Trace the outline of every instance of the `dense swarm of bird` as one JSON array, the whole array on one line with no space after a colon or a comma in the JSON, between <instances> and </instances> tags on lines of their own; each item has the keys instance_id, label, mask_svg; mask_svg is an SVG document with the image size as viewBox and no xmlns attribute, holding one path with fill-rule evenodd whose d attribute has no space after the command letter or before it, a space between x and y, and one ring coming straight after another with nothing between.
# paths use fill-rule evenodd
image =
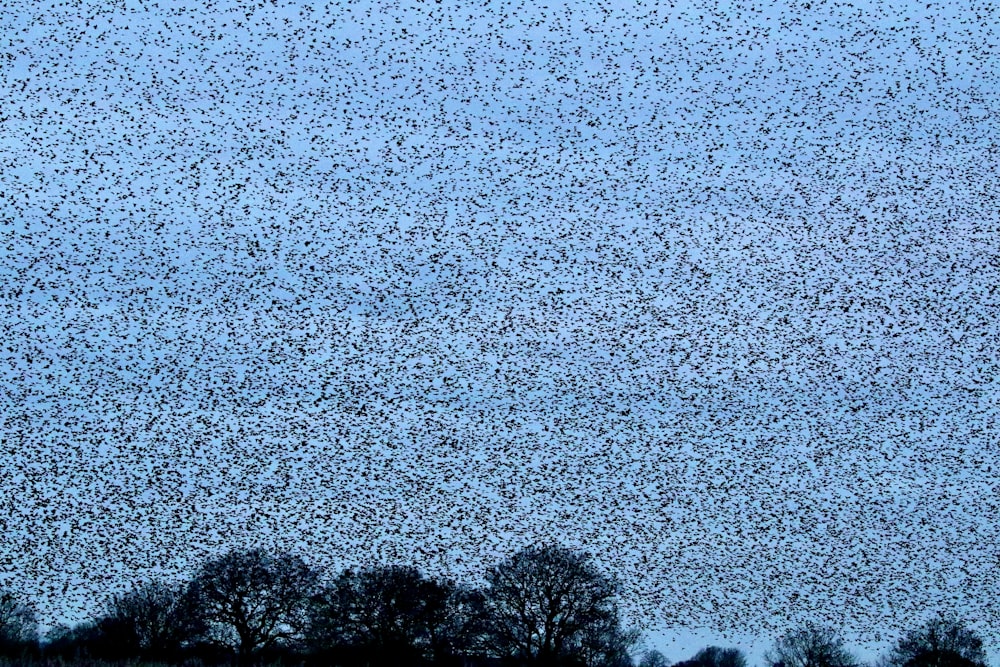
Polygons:
<instances>
[{"instance_id":1,"label":"dense swarm of bird","mask_svg":"<svg viewBox=\"0 0 1000 667\"><path fill-rule=\"evenodd\" d=\"M827 1L538 4L513 2L283 3L13 0L0 15L0 230L3 246L0 448L0 585L38 591L50 621L87 611L90 594L144 573L179 573L208 555L245 542L306 548L332 563L405 562L460 575L543 536L591 550L629 586L628 608L660 623L755 629L829 615L866 637L884 622L903 626L933 600L995 623L1000 317L998 9L979 0L899 6Z\"/></svg>"}]
</instances>

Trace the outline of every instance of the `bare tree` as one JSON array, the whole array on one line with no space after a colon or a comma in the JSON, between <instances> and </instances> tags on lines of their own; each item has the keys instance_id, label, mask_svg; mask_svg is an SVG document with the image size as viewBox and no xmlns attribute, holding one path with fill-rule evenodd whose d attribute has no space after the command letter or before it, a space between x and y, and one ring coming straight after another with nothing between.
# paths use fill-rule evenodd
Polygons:
<instances>
[{"instance_id":1,"label":"bare tree","mask_svg":"<svg viewBox=\"0 0 1000 667\"><path fill-rule=\"evenodd\" d=\"M975 667L985 665L986 659L983 642L980 636L966 626L964 622L951 616L939 615L925 622L920 628L909 631L900 639L890 652L886 661L890 667Z\"/></svg>"},{"instance_id":2,"label":"bare tree","mask_svg":"<svg viewBox=\"0 0 1000 667\"><path fill-rule=\"evenodd\" d=\"M644 652L639 662L639 667L669 667L669 662L662 652L655 649L649 649Z\"/></svg>"},{"instance_id":3,"label":"bare tree","mask_svg":"<svg viewBox=\"0 0 1000 667\"><path fill-rule=\"evenodd\" d=\"M31 606L13 593L8 591L0 591L0 654L16 654L38 645L38 626L35 613Z\"/></svg>"},{"instance_id":4,"label":"bare tree","mask_svg":"<svg viewBox=\"0 0 1000 667\"><path fill-rule=\"evenodd\" d=\"M86 657L93 657L93 648L98 636L97 624L92 621L85 621L71 626L71 625L63 623L49 629L44 635L42 653L48 658L59 658L65 661L70 661Z\"/></svg>"},{"instance_id":5,"label":"bare tree","mask_svg":"<svg viewBox=\"0 0 1000 667\"><path fill-rule=\"evenodd\" d=\"M306 624L309 602L319 590L319 575L299 557L287 554L271 555L259 549L232 551L203 565L192 582L189 590L195 601L202 618L209 624L209 636L218 643L234 650L240 662L245 663L258 651L294 644L301 636Z\"/></svg>"},{"instance_id":6,"label":"bare tree","mask_svg":"<svg viewBox=\"0 0 1000 667\"><path fill-rule=\"evenodd\" d=\"M633 667L631 652L641 640L641 632L637 629L627 629L622 628L618 613L608 615L601 621L590 624L582 630L577 651L576 662L585 667Z\"/></svg>"},{"instance_id":7,"label":"bare tree","mask_svg":"<svg viewBox=\"0 0 1000 667\"><path fill-rule=\"evenodd\" d=\"M468 601L465 590L450 582L427 578L415 567L392 565L358 571L346 570L314 600L308 641L315 650L358 654L384 662L404 663L425 660L437 661L461 651L466 641Z\"/></svg>"},{"instance_id":8,"label":"bare tree","mask_svg":"<svg viewBox=\"0 0 1000 667\"><path fill-rule=\"evenodd\" d=\"M854 656L845 648L843 640L835 630L815 624L807 624L802 627L788 631L778 639L772 649L765 654L765 660L771 664L786 667L855 667L858 663Z\"/></svg>"},{"instance_id":9,"label":"bare tree","mask_svg":"<svg viewBox=\"0 0 1000 667\"><path fill-rule=\"evenodd\" d=\"M686 662L692 663L698 667L746 667L747 663L746 658L742 651L736 648L724 648L717 646L708 646L698 651L692 659Z\"/></svg>"},{"instance_id":10,"label":"bare tree","mask_svg":"<svg viewBox=\"0 0 1000 667\"><path fill-rule=\"evenodd\" d=\"M459 584L449 584L449 594L445 611L434 630L435 659L439 660L446 656L461 656L471 658L480 657L486 655L485 634L485 596L481 590Z\"/></svg>"},{"instance_id":11,"label":"bare tree","mask_svg":"<svg viewBox=\"0 0 1000 667\"><path fill-rule=\"evenodd\" d=\"M618 583L598 570L588 555L557 546L533 546L523 550L488 571L485 595L485 627L488 644L496 655L530 665L539 664L549 665L577 663L605 659L615 662L621 658L623 646L634 643L636 638L621 631L617 605Z\"/></svg>"},{"instance_id":12,"label":"bare tree","mask_svg":"<svg viewBox=\"0 0 1000 667\"><path fill-rule=\"evenodd\" d=\"M193 642L206 632L205 622L198 616L196 601L183 584L172 585L161 581L151 581L140 585L126 593L113 596L106 602L103 614L96 624L104 637L122 647L131 649L133 653L156 658L177 653L182 647Z\"/></svg>"}]
</instances>

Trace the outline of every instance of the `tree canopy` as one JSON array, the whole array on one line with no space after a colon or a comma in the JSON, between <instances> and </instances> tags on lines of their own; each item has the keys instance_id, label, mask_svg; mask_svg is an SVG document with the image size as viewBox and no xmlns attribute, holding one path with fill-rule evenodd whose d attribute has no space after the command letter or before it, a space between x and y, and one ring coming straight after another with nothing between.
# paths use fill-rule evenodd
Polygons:
<instances>
[{"instance_id":1,"label":"tree canopy","mask_svg":"<svg viewBox=\"0 0 1000 667\"><path fill-rule=\"evenodd\" d=\"M29 603L25 601L11 591L0 591L0 654L16 654L38 643L38 625L34 610Z\"/></svg>"},{"instance_id":2,"label":"tree canopy","mask_svg":"<svg viewBox=\"0 0 1000 667\"><path fill-rule=\"evenodd\" d=\"M300 557L288 554L271 555L260 549L235 550L203 564L191 584L190 592L209 627L209 636L220 644L232 648L241 661L246 661L257 652L280 644L291 644L300 639L306 626L310 601L319 590L319 574L304 563Z\"/></svg>"},{"instance_id":3,"label":"tree canopy","mask_svg":"<svg viewBox=\"0 0 1000 667\"><path fill-rule=\"evenodd\" d=\"M208 629L200 613L197 601L185 584L172 584L155 580L142 583L125 593L113 596L105 603L103 615L97 620L97 627L106 640L132 653L153 657L174 655L203 636Z\"/></svg>"},{"instance_id":4,"label":"tree canopy","mask_svg":"<svg viewBox=\"0 0 1000 667\"><path fill-rule=\"evenodd\" d=\"M621 628L617 603L619 588L615 580L601 572L588 555L558 546L544 545L527 547L488 571L485 594L487 643L498 655L526 665L586 664L590 667L621 664L627 657L635 638Z\"/></svg>"},{"instance_id":5,"label":"tree canopy","mask_svg":"<svg viewBox=\"0 0 1000 667\"><path fill-rule=\"evenodd\" d=\"M845 648L843 640L837 631L828 627L809 623L790 630L776 640L775 644L765 655L765 659L774 666L791 667L856 667L859 661Z\"/></svg>"},{"instance_id":6,"label":"tree canopy","mask_svg":"<svg viewBox=\"0 0 1000 667\"><path fill-rule=\"evenodd\" d=\"M930 619L918 628L912 629L899 639L890 653L887 662L892 667L980 667L985 665L986 657L982 638L962 621L952 616L939 615Z\"/></svg>"},{"instance_id":7,"label":"tree canopy","mask_svg":"<svg viewBox=\"0 0 1000 667\"><path fill-rule=\"evenodd\" d=\"M550 544L528 546L486 569L480 587L428 575L411 565L393 564L344 569L338 573L312 568L299 556L256 549L236 549L205 561L186 582L141 581L122 593L109 596L91 618L76 625L54 627L38 645L38 624L30 604L11 592L0 592L0 665L29 665L40 652L46 664L135 665L137 660L200 665L241 664L295 664L331 667L634 667L669 667L661 652L651 649L633 657L640 633L624 626L619 610L620 584L586 553ZM965 622L948 615L938 615L904 634L878 663L879 667L985 667L984 639ZM860 667L835 629L811 622L785 631L764 655L764 667ZM673 667L747 667L746 657L740 649L708 646Z\"/></svg>"},{"instance_id":8,"label":"tree canopy","mask_svg":"<svg viewBox=\"0 0 1000 667\"><path fill-rule=\"evenodd\" d=\"M314 598L308 633L310 643L327 651L339 650L358 654L373 655L396 662L439 659L459 646L462 640L459 634L465 625L457 587L450 582L427 578L416 567L395 565L358 570L346 570Z\"/></svg>"}]
</instances>

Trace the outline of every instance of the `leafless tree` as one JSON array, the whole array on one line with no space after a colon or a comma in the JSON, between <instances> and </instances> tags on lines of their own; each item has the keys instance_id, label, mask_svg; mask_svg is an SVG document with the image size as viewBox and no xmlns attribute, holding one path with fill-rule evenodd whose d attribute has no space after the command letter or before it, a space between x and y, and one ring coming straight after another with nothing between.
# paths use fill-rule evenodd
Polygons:
<instances>
[{"instance_id":1,"label":"leafless tree","mask_svg":"<svg viewBox=\"0 0 1000 667\"><path fill-rule=\"evenodd\" d=\"M765 654L765 660L771 664L786 667L855 667L858 663L854 656L845 648L843 640L836 631L831 628L813 624L807 624L799 628L788 631L778 639L772 649Z\"/></svg>"},{"instance_id":2,"label":"leafless tree","mask_svg":"<svg viewBox=\"0 0 1000 667\"><path fill-rule=\"evenodd\" d=\"M498 656L529 665L542 664L546 665L590 663L592 667L606 660L616 664L622 656L622 649L637 639L621 630L616 599L619 589L616 581L600 572L588 555L557 546L545 545L526 548L488 571L485 593L486 636L490 647Z\"/></svg>"},{"instance_id":3,"label":"leafless tree","mask_svg":"<svg viewBox=\"0 0 1000 667\"><path fill-rule=\"evenodd\" d=\"M214 641L235 651L240 662L245 663L257 652L283 645L288 646L299 640L307 622L309 602L319 591L319 574L297 556L286 554L271 555L260 549L232 551L203 565L194 578L189 589L202 618L209 624L209 635Z\"/></svg>"},{"instance_id":4,"label":"leafless tree","mask_svg":"<svg viewBox=\"0 0 1000 667\"><path fill-rule=\"evenodd\" d=\"M633 667L631 652L641 640L641 632L637 629L623 629L617 612L606 616L603 620L589 624L581 634L574 662L585 667Z\"/></svg>"},{"instance_id":5,"label":"leafless tree","mask_svg":"<svg viewBox=\"0 0 1000 667\"><path fill-rule=\"evenodd\" d=\"M11 592L7 591L0 591L0 653L17 653L38 643L38 625L34 611L30 605Z\"/></svg>"},{"instance_id":6,"label":"leafless tree","mask_svg":"<svg viewBox=\"0 0 1000 667\"><path fill-rule=\"evenodd\" d=\"M724 648L717 646L709 646L700 650L691 660L700 667L746 667L747 663L746 658L742 651L736 648Z\"/></svg>"},{"instance_id":7,"label":"leafless tree","mask_svg":"<svg viewBox=\"0 0 1000 667\"><path fill-rule=\"evenodd\" d=\"M659 650L651 649L644 652L639 662L639 667L669 667L670 664L666 657Z\"/></svg>"},{"instance_id":8,"label":"leafless tree","mask_svg":"<svg viewBox=\"0 0 1000 667\"><path fill-rule=\"evenodd\" d=\"M308 641L317 651L337 651L367 656L381 662L403 663L424 660L438 661L460 652L465 648L470 615L467 591L450 582L425 577L416 567L392 565L358 571L346 570L314 600Z\"/></svg>"},{"instance_id":9,"label":"leafless tree","mask_svg":"<svg viewBox=\"0 0 1000 667\"><path fill-rule=\"evenodd\" d=\"M978 634L966 626L964 622L951 616L939 615L927 621L919 628L909 631L898 641L889 654L886 661L889 667L973 667L985 665L986 658L982 639Z\"/></svg>"},{"instance_id":10,"label":"leafless tree","mask_svg":"<svg viewBox=\"0 0 1000 667\"><path fill-rule=\"evenodd\" d=\"M96 624L105 637L123 647L133 648L136 653L151 657L161 657L175 653L185 645L197 640L206 630L203 620L199 618L197 606L193 597L184 584L170 584L160 581L152 581L141 584L127 593L113 596L106 602L103 614Z\"/></svg>"}]
</instances>

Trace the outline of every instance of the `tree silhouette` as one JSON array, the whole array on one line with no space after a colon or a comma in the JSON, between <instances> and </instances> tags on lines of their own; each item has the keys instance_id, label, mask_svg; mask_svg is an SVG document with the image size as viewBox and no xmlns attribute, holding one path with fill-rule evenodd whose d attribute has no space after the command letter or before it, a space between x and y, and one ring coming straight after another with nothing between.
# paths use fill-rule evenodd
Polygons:
<instances>
[{"instance_id":1,"label":"tree silhouette","mask_svg":"<svg viewBox=\"0 0 1000 667\"><path fill-rule=\"evenodd\" d=\"M197 601L184 584L173 585L158 581L151 581L136 587L129 592L111 597L105 604L103 614L97 622L97 626L106 641L129 650L129 655L139 655L149 658L162 658L178 654L182 647L192 644L207 631L205 622L198 614Z\"/></svg>"},{"instance_id":2,"label":"tree silhouette","mask_svg":"<svg viewBox=\"0 0 1000 667\"><path fill-rule=\"evenodd\" d=\"M485 597L483 591L459 584L450 585L447 613L443 623L436 626L435 647L435 657L440 660L445 657L453 658L457 657L468 658L484 657L488 651L485 642Z\"/></svg>"},{"instance_id":3,"label":"tree silhouette","mask_svg":"<svg viewBox=\"0 0 1000 667\"><path fill-rule=\"evenodd\" d=\"M584 664L619 664L623 646L634 642L634 637L621 631L616 600L618 589L617 582L601 573L586 555L558 546L532 546L521 551L488 571L485 595L485 627L488 646L499 656L524 665Z\"/></svg>"},{"instance_id":4,"label":"tree silhouette","mask_svg":"<svg viewBox=\"0 0 1000 667\"><path fill-rule=\"evenodd\" d=\"M200 615L209 624L209 636L216 642L233 650L241 664L246 664L255 653L279 646L292 646L301 636L306 624L309 601L319 590L319 575L298 557L287 554L271 555L259 549L232 551L205 564L199 569L189 589Z\"/></svg>"},{"instance_id":5,"label":"tree silhouette","mask_svg":"<svg viewBox=\"0 0 1000 667\"><path fill-rule=\"evenodd\" d=\"M638 664L638 667L669 667L670 664L666 657L659 650L651 649L644 652Z\"/></svg>"},{"instance_id":6,"label":"tree silhouette","mask_svg":"<svg viewBox=\"0 0 1000 667\"><path fill-rule=\"evenodd\" d=\"M610 614L602 620L587 625L581 633L578 652L575 662L586 667L633 667L633 661L630 652L640 641L641 635L637 629L624 630L616 614Z\"/></svg>"},{"instance_id":7,"label":"tree silhouette","mask_svg":"<svg viewBox=\"0 0 1000 667\"><path fill-rule=\"evenodd\" d=\"M724 648L716 646L708 646L698 651L691 659L678 663L687 667L746 667L747 662L744 654L738 648Z\"/></svg>"},{"instance_id":8,"label":"tree silhouette","mask_svg":"<svg viewBox=\"0 0 1000 667\"><path fill-rule=\"evenodd\" d=\"M48 630L42 642L42 654L48 658L59 658L64 661L71 661L86 658L96 658L119 659L127 656L121 651L113 650L111 655L102 654L103 650L109 648L101 642L100 631L93 620L82 622L72 626L65 624L60 624Z\"/></svg>"},{"instance_id":9,"label":"tree silhouette","mask_svg":"<svg viewBox=\"0 0 1000 667\"><path fill-rule=\"evenodd\" d=\"M415 567L391 565L358 571L346 570L314 600L309 633L309 644L318 652L339 653L342 657L352 654L360 659L403 664L440 660L464 648L468 623L464 618L468 611L466 592L452 583L427 578Z\"/></svg>"},{"instance_id":10,"label":"tree silhouette","mask_svg":"<svg viewBox=\"0 0 1000 667\"><path fill-rule=\"evenodd\" d=\"M780 663L785 667L854 667L858 664L856 659L844 646L844 642L835 630L815 624L807 624L802 627L788 631L777 640L772 648L765 655L765 660L774 665Z\"/></svg>"},{"instance_id":11,"label":"tree silhouette","mask_svg":"<svg viewBox=\"0 0 1000 667\"><path fill-rule=\"evenodd\" d=\"M892 667L973 667L985 665L985 653L982 640L979 635L967 627L964 622L951 616L939 615L927 621L920 627L906 633L896 644L891 651L886 662Z\"/></svg>"},{"instance_id":12,"label":"tree silhouette","mask_svg":"<svg viewBox=\"0 0 1000 667\"><path fill-rule=\"evenodd\" d=\"M0 655L19 655L25 651L38 647L38 626L34 610L31 606L10 591L0 591Z\"/></svg>"}]
</instances>

